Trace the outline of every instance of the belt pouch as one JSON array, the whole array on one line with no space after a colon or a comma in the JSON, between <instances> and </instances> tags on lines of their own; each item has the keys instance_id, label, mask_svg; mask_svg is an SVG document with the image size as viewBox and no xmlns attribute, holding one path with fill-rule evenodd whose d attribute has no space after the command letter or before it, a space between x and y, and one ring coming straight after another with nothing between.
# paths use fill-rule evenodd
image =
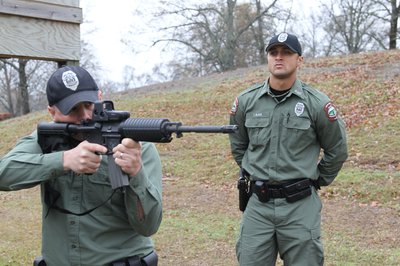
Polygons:
<instances>
[{"instance_id":1,"label":"belt pouch","mask_svg":"<svg viewBox=\"0 0 400 266\"><path fill-rule=\"evenodd\" d=\"M286 195L289 195L294 194L309 187L310 187L311 183L309 179L305 179L296 182L284 185L283 186L284 191Z\"/></svg>"},{"instance_id":2,"label":"belt pouch","mask_svg":"<svg viewBox=\"0 0 400 266\"><path fill-rule=\"evenodd\" d=\"M155 251L154 251L149 254L141 259L142 263L142 265L149 266L157 266L158 264L158 256Z\"/></svg>"},{"instance_id":3,"label":"belt pouch","mask_svg":"<svg viewBox=\"0 0 400 266\"><path fill-rule=\"evenodd\" d=\"M287 195L289 194L286 194L286 198L287 202L292 203L307 197L311 195L311 187L309 187L305 189L293 194Z\"/></svg>"},{"instance_id":4,"label":"belt pouch","mask_svg":"<svg viewBox=\"0 0 400 266\"><path fill-rule=\"evenodd\" d=\"M287 202L292 203L307 197L311 195L311 183L309 179L305 179L291 184L285 185L283 187Z\"/></svg>"},{"instance_id":5,"label":"belt pouch","mask_svg":"<svg viewBox=\"0 0 400 266\"><path fill-rule=\"evenodd\" d=\"M266 182L258 180L254 184L254 191L258 197L259 201L264 202L264 203L269 201L270 198L267 184L266 183Z\"/></svg>"},{"instance_id":6,"label":"belt pouch","mask_svg":"<svg viewBox=\"0 0 400 266\"><path fill-rule=\"evenodd\" d=\"M134 257L130 257L127 259L128 263L127 265L132 266L140 266L142 265L139 257L137 256L132 256Z\"/></svg>"}]
</instances>

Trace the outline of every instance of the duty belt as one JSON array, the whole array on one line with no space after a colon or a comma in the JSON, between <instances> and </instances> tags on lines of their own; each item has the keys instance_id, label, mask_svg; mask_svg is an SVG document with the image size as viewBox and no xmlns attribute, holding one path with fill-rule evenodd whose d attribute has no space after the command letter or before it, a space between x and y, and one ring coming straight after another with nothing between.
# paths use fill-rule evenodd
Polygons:
<instances>
[{"instance_id":1,"label":"duty belt","mask_svg":"<svg viewBox=\"0 0 400 266\"><path fill-rule=\"evenodd\" d=\"M155 251L152 252L143 258L137 257L139 256L134 256L115 261L107 265L112 266L157 266L158 264L158 256ZM33 265L36 266L45 266L47 265L42 256L39 256L35 258Z\"/></svg>"},{"instance_id":2,"label":"duty belt","mask_svg":"<svg viewBox=\"0 0 400 266\"><path fill-rule=\"evenodd\" d=\"M293 180L280 184L269 184L268 181L262 181L260 180L251 182L251 192L255 193L258 197L261 202L267 202L271 199L276 198L286 198L287 202L292 203L307 197L311 195L311 186L315 184L309 179L303 178L305 179L297 179Z\"/></svg>"}]
</instances>

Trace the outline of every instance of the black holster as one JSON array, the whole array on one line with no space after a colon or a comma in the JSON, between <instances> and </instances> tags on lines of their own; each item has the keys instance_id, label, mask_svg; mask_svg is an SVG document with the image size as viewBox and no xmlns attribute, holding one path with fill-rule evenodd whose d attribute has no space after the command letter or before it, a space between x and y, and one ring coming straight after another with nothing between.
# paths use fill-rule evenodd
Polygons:
<instances>
[{"instance_id":1,"label":"black holster","mask_svg":"<svg viewBox=\"0 0 400 266\"><path fill-rule=\"evenodd\" d=\"M249 176L247 172L243 169L241 168L239 172L239 178L237 183L237 187L239 192L239 210L243 212L245 211L248 202L251 195L250 186Z\"/></svg>"}]
</instances>

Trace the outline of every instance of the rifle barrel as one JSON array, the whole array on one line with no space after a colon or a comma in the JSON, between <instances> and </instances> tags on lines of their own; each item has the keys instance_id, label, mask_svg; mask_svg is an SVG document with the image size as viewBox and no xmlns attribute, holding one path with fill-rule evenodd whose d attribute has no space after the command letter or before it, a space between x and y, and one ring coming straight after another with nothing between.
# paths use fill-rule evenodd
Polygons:
<instances>
[{"instance_id":1,"label":"rifle barrel","mask_svg":"<svg viewBox=\"0 0 400 266\"><path fill-rule=\"evenodd\" d=\"M233 133L237 131L237 125L232 125L212 126L181 126L183 125L176 127L176 131L182 133L186 132L203 133Z\"/></svg>"}]
</instances>

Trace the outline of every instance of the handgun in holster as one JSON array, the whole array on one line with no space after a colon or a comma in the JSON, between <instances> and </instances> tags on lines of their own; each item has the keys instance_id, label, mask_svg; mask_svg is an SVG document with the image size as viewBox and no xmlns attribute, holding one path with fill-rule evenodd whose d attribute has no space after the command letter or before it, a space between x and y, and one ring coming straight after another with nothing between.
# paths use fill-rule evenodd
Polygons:
<instances>
[{"instance_id":1,"label":"handgun in holster","mask_svg":"<svg viewBox=\"0 0 400 266\"><path fill-rule=\"evenodd\" d=\"M250 184L249 175L242 167L239 172L239 179L238 177L237 187L239 191L239 207L240 211L244 212L246 208L248 202L251 195L250 187L249 184Z\"/></svg>"}]
</instances>

